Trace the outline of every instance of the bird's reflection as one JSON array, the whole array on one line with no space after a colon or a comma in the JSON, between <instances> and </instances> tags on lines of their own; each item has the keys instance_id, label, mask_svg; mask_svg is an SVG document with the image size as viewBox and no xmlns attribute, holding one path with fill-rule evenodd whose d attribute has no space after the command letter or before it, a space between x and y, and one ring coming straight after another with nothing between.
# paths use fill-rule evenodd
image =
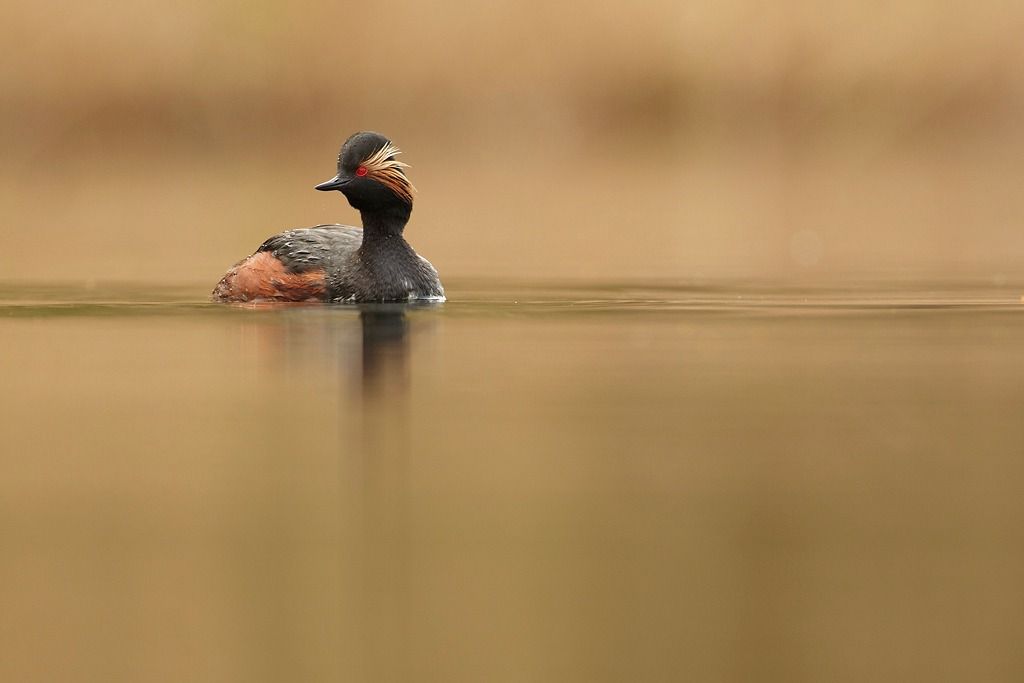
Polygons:
<instances>
[{"instance_id":1,"label":"bird's reflection","mask_svg":"<svg viewBox=\"0 0 1024 683\"><path fill-rule=\"evenodd\" d=\"M433 322L427 317L412 325L409 318L411 312L438 307L439 304L363 304L356 306L332 306L265 303L245 307L273 311L278 315L250 317L242 327L242 353L254 353L268 368L296 379L315 378L317 382L337 380L340 390L347 395L352 388L367 402L385 395L395 400L408 392L411 348L417 337L433 327Z\"/></svg>"},{"instance_id":2,"label":"bird's reflection","mask_svg":"<svg viewBox=\"0 0 1024 683\"><path fill-rule=\"evenodd\" d=\"M406 305L398 304L361 305L359 317L362 329L361 382L364 399L384 393L405 393L408 388L408 364L410 347L409 325L406 315Z\"/></svg>"},{"instance_id":3,"label":"bird's reflection","mask_svg":"<svg viewBox=\"0 0 1024 683\"><path fill-rule=\"evenodd\" d=\"M360 638L344 644L346 656L361 680L405 680L409 677L392 653L411 648L406 626L409 605L414 603L410 531L414 514L412 489L414 454L413 426L415 413L410 394L415 345L436 330L442 318L425 310L439 305L373 304L354 306L291 306L276 306L270 315L248 315L243 324L243 354L255 355L258 366L313 400L339 402L331 436L324 439L335 446L339 523L345 546L339 573L347 597L346 618Z\"/></svg>"}]
</instances>

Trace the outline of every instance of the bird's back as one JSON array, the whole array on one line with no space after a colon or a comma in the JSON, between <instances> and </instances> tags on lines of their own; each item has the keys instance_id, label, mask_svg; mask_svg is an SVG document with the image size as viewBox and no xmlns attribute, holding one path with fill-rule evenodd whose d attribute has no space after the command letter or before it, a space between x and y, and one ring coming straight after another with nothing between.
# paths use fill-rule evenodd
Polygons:
<instances>
[{"instance_id":1,"label":"bird's back","mask_svg":"<svg viewBox=\"0 0 1024 683\"><path fill-rule=\"evenodd\" d=\"M262 243L255 253L239 262L228 271L212 292L212 298L217 301L234 302L258 300L285 301L322 301L330 299L325 274L339 270L354 254L362 242L362 230L350 226L334 225L319 225L314 227L289 230L273 236Z\"/></svg>"}]
</instances>

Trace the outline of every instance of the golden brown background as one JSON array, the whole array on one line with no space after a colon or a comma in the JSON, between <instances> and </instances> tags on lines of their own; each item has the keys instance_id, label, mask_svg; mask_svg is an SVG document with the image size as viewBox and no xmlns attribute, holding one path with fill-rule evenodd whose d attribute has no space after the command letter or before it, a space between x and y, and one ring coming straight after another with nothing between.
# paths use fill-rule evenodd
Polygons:
<instances>
[{"instance_id":1,"label":"golden brown background","mask_svg":"<svg viewBox=\"0 0 1024 683\"><path fill-rule=\"evenodd\" d=\"M1024 550L1019 520L1024 519L1024 320L1021 316L1024 116L1024 3L1011 1L559 3L63 2L48 1L0 7L0 682L311 681L446 683L754 681L1024 681ZM350 132L377 128L403 146L420 194L408 237L441 271L452 299L439 308L231 307L200 302L225 268L279 229L357 217L341 198L312 190L333 173L337 147ZM925 279L872 289L855 279Z\"/></svg>"},{"instance_id":2,"label":"golden brown background","mask_svg":"<svg viewBox=\"0 0 1024 683\"><path fill-rule=\"evenodd\" d=\"M0 252L0 279L113 280L213 283L225 267L283 228L358 218L339 196L314 193L311 186L331 175L339 142L358 128L382 130L404 149L420 194L408 237L449 279L470 276L546 278L841 277L1013 277L1022 261L1024 64L1024 7L1018 2L744 2L551 3L526 0L484 3L46 2L5 5L0 66L0 202L4 247Z\"/></svg>"}]
</instances>

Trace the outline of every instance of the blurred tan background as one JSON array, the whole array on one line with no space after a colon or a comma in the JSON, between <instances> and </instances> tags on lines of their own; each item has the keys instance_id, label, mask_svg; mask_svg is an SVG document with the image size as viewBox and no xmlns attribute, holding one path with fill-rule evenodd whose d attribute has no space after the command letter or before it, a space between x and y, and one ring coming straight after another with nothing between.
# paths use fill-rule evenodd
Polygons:
<instances>
[{"instance_id":1,"label":"blurred tan background","mask_svg":"<svg viewBox=\"0 0 1024 683\"><path fill-rule=\"evenodd\" d=\"M0 279L169 281L212 284L226 267L282 228L358 219L339 196L314 193L312 185L331 176L339 142L358 128L384 131L402 147L420 193L408 237L450 279L474 276L589 279L729 277L976 277L998 281L1018 274L1024 259L1024 164L1024 7L1018 2L983 0L971 3L749 2L550 3L525 0L486 3L136 2L44 2L4 6L0 66L0 231Z\"/></svg>"}]
</instances>

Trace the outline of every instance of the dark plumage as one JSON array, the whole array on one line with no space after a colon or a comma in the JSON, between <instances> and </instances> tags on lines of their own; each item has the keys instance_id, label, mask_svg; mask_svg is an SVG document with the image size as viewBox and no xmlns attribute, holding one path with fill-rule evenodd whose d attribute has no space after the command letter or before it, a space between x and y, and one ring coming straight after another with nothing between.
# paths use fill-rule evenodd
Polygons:
<instances>
[{"instance_id":1,"label":"dark plumage","mask_svg":"<svg viewBox=\"0 0 1024 683\"><path fill-rule=\"evenodd\" d=\"M403 237L404 228L410 217L415 190L404 174L405 165L395 159L399 151L384 135L361 131L350 137L344 144L339 155L337 176L315 187L322 191L339 190L361 214L363 229L340 225L324 225L287 231L270 237L254 253L231 268L212 291L214 301L234 302L255 300L369 302L423 300L444 300L444 291L436 271L428 261L417 254Z\"/></svg>"}]
</instances>

